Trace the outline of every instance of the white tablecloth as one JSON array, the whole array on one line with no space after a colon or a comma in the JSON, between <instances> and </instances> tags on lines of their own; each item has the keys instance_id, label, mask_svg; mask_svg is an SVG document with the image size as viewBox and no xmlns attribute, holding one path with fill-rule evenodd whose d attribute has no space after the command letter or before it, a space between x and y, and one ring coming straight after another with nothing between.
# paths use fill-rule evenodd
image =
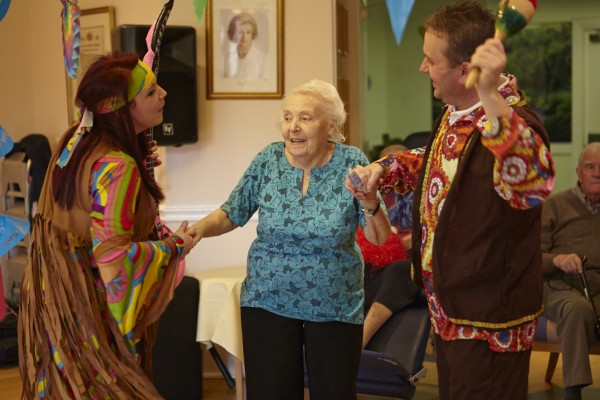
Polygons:
<instances>
[{"instance_id":1,"label":"white tablecloth","mask_svg":"<svg viewBox=\"0 0 600 400\"><path fill-rule=\"evenodd\" d=\"M243 362L243 352L240 311L240 291L241 285L246 275L246 267L229 267L202 271L194 276L200 281L200 296L197 335L197 341L206 343L210 342L218 344L238 359Z\"/></svg>"}]
</instances>

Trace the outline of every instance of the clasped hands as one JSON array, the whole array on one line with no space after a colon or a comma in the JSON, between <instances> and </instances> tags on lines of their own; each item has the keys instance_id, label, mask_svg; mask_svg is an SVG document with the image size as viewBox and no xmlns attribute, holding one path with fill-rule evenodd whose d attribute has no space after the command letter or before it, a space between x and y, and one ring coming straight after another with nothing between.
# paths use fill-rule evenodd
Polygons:
<instances>
[{"instance_id":1,"label":"clasped hands","mask_svg":"<svg viewBox=\"0 0 600 400\"><path fill-rule=\"evenodd\" d=\"M182 239L184 243L183 249L180 255L182 259L190 252L195 245L196 245L197 241L194 241L194 237L191 233L188 227L188 221L186 220L181 223L178 229L173 233Z\"/></svg>"},{"instance_id":2,"label":"clasped hands","mask_svg":"<svg viewBox=\"0 0 600 400\"><path fill-rule=\"evenodd\" d=\"M345 187L357 200L362 201L371 199L378 189L383 180L382 177L384 170L378 163L373 163L366 166L357 165L355 168L349 169L348 174L345 179Z\"/></svg>"},{"instance_id":3,"label":"clasped hands","mask_svg":"<svg viewBox=\"0 0 600 400\"><path fill-rule=\"evenodd\" d=\"M196 245L202 238L201 230L198 224L194 224L189 227L189 222L185 219L174 234L180 237L184 240L184 249L181 255L183 257L189 253Z\"/></svg>"}]
</instances>

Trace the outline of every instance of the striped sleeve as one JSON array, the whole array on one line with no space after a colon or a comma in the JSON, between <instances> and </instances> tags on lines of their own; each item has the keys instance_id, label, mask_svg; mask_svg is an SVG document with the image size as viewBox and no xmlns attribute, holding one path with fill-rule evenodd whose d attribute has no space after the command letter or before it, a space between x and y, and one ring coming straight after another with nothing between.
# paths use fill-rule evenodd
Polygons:
<instances>
[{"instance_id":1,"label":"striped sleeve","mask_svg":"<svg viewBox=\"0 0 600 400\"><path fill-rule=\"evenodd\" d=\"M91 229L94 259L104 283L110 312L118 323L122 333L134 346L133 329L152 284L162 280L164 269L173 255L178 256L184 243L180 237L173 236L164 240L139 242L133 242L134 220L141 182L138 168L133 159L121 153L113 152L95 162L92 173L91 192L93 201L91 214L92 220Z\"/></svg>"}]
</instances>

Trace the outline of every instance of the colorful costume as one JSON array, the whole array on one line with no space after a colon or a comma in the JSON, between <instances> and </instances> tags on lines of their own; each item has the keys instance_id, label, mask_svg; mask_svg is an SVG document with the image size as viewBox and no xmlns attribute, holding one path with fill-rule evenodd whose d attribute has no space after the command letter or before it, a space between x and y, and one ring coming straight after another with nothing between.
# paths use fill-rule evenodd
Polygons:
<instances>
[{"instance_id":1,"label":"colorful costume","mask_svg":"<svg viewBox=\"0 0 600 400\"><path fill-rule=\"evenodd\" d=\"M142 185L137 165L131 157L105 146L98 146L78 171L76 199L71 210L65 210L56 204L52 194L52 178L58 155L54 155L47 174L39 204L38 212L33 221L31 254L24 276L19 321L20 368L23 379L24 398L147 399L161 398L144 372L145 353L137 354L136 347L141 341L152 343L155 324L172 297L183 240L176 236L160 241L146 241L155 220L155 204Z\"/></svg>"},{"instance_id":2,"label":"colorful costume","mask_svg":"<svg viewBox=\"0 0 600 400\"><path fill-rule=\"evenodd\" d=\"M510 116L489 122L480 103L466 110L456 111L450 105L434 128L436 132L426 150L420 149L389 156L379 161L385 171L383 185L393 185L399 193L414 189L416 199L413 217L413 261L416 281L422 280L427 296L434 330L444 341L464 339L487 340L492 351L511 352L530 349L533 343L537 319L542 311L541 252L539 248L541 203L553 187L553 167L548 149L548 139L544 129L517 89L515 77L508 77L498 91L512 107Z\"/></svg>"},{"instance_id":3,"label":"colorful costume","mask_svg":"<svg viewBox=\"0 0 600 400\"><path fill-rule=\"evenodd\" d=\"M564 386L587 385L592 384L592 374L589 359L589 350L596 329L594 319L600 316L594 316L592 306L583 295L583 286L579 274L565 273L553 264L553 260L557 255L574 253L588 258L584 265L589 289L595 299L596 311L600 310L600 248L600 207L588 204L579 186L550 197L543 206L542 219L542 247L545 282L544 289L544 314L551 320L557 322L557 332L562 354Z\"/></svg>"}]
</instances>

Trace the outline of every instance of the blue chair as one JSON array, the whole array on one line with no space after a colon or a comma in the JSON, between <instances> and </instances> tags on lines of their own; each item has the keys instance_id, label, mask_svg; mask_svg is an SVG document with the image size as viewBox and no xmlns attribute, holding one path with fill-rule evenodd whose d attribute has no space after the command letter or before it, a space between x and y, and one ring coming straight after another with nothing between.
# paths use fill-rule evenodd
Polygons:
<instances>
[{"instance_id":1,"label":"blue chair","mask_svg":"<svg viewBox=\"0 0 600 400\"><path fill-rule=\"evenodd\" d=\"M422 289L414 303L392 316L377 332L362 352L357 384L357 392L361 394L390 397L400 399L410 399L414 396L419 379L426 376L427 370L423 365L428 340L430 332L430 322L425 295Z\"/></svg>"}]
</instances>

